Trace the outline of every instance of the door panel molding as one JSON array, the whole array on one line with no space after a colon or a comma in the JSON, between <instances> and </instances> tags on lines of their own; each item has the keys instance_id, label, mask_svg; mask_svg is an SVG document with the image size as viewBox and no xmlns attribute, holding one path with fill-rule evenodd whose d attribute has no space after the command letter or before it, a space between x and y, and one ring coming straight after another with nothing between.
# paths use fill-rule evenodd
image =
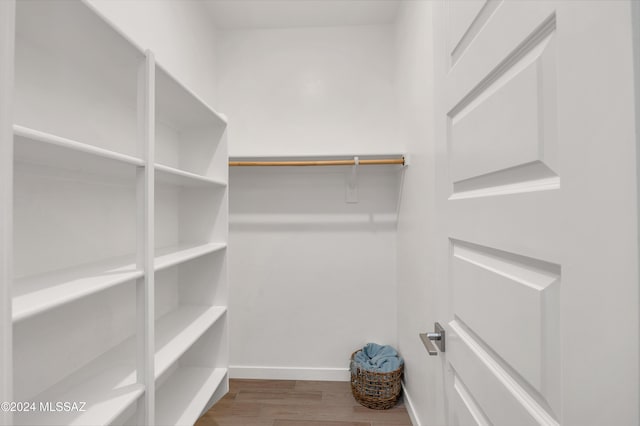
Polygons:
<instances>
[{"instance_id":1,"label":"door panel molding","mask_svg":"<svg viewBox=\"0 0 640 426\"><path fill-rule=\"evenodd\" d=\"M487 351L485 346L474 337L459 319L455 319L448 324L451 331L449 360L454 370L460 374L482 409L495 425L513 425L514 419L518 419L518 426L540 425L553 426L560 426L556 416L540 396L527 387L517 375L510 373L501 360Z\"/></svg>"}]
</instances>

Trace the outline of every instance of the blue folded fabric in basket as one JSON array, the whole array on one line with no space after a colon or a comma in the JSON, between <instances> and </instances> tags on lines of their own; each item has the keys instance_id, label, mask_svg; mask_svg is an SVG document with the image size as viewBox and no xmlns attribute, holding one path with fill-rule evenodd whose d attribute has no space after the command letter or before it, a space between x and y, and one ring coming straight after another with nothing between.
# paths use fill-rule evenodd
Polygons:
<instances>
[{"instance_id":1,"label":"blue folded fabric in basket","mask_svg":"<svg viewBox=\"0 0 640 426\"><path fill-rule=\"evenodd\" d=\"M402 365L403 361L396 350L392 347L388 345L381 345L374 343L368 343L365 347L354 355L353 362L351 367L353 372L358 368L360 368L368 371L384 373L393 371L397 369Z\"/></svg>"}]
</instances>

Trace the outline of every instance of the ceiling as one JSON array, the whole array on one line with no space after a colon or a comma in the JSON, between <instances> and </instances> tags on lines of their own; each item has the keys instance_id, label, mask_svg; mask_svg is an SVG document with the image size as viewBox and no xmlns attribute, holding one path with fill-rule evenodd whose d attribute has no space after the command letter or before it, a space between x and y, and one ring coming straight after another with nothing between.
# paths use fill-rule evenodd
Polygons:
<instances>
[{"instance_id":1,"label":"ceiling","mask_svg":"<svg viewBox=\"0 0 640 426\"><path fill-rule=\"evenodd\" d=\"M396 0L206 0L206 4L211 13L214 22L217 27L226 29L241 28L276 28L299 27L328 26L359 25L384 24L393 22L400 2Z\"/></svg>"}]
</instances>

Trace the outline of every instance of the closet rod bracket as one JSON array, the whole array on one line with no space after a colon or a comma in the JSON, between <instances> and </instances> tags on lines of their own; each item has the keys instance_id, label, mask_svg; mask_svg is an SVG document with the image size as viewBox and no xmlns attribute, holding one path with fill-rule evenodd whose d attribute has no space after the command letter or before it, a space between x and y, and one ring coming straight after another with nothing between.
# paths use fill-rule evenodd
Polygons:
<instances>
[{"instance_id":1,"label":"closet rod bracket","mask_svg":"<svg viewBox=\"0 0 640 426\"><path fill-rule=\"evenodd\" d=\"M359 156L354 156L354 163L350 174L347 181L345 198L347 203L358 203L358 168L360 164Z\"/></svg>"}]
</instances>

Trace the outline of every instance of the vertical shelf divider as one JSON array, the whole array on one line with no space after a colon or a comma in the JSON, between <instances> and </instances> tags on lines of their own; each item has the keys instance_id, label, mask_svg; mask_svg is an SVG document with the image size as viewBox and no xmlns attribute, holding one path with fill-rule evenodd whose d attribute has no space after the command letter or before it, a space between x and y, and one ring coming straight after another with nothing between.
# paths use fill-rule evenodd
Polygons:
<instances>
[{"instance_id":1,"label":"vertical shelf divider","mask_svg":"<svg viewBox=\"0 0 640 426\"><path fill-rule=\"evenodd\" d=\"M144 277L137 280L136 284L137 312L137 381L145 386L145 394L138 404L138 417L137 421L139 425L153 425L155 421L155 367L154 363L155 351L154 270L154 168L155 158L154 154L155 114L155 62L153 53L145 51L145 62L141 64L138 76L138 124L139 130L138 153L146 165L137 168L137 266L144 271Z\"/></svg>"},{"instance_id":2,"label":"vertical shelf divider","mask_svg":"<svg viewBox=\"0 0 640 426\"><path fill-rule=\"evenodd\" d=\"M12 315L12 298L13 202L13 134L12 125L13 120L12 109L14 73L15 25L15 0L0 1L0 316L0 402L8 402L13 400L13 360ZM5 425L13 424L12 412L1 410L0 415L0 424Z\"/></svg>"}]
</instances>

